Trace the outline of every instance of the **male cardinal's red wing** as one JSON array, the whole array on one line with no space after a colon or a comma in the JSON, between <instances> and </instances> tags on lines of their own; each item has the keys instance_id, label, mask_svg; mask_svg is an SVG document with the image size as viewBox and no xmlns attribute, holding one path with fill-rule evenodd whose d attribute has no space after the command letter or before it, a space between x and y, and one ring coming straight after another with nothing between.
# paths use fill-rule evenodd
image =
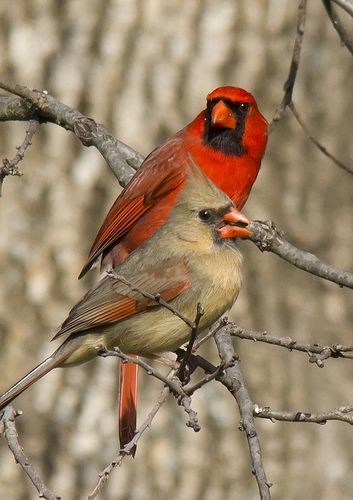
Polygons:
<instances>
[{"instance_id":1,"label":"male cardinal's red wing","mask_svg":"<svg viewBox=\"0 0 353 500\"><path fill-rule=\"evenodd\" d=\"M106 324L117 322L157 305L154 300L146 298L140 293L136 291L132 291L130 287L115 279L105 276L96 287L88 292L72 309L54 339L64 335L68 335ZM158 272L144 272L127 278L136 287L153 295L160 294L164 300L169 301L176 297L190 286L187 269L183 262Z\"/></svg>"},{"instance_id":2,"label":"male cardinal's red wing","mask_svg":"<svg viewBox=\"0 0 353 500\"><path fill-rule=\"evenodd\" d=\"M118 242L136 223L147 211L154 207L160 202L171 196L169 211L165 209L166 203L162 210L158 211L158 221L153 221L153 227L158 227L165 222L174 203L176 195L182 187L185 177L185 170L180 166L180 162L174 161L169 149L167 154L166 148L160 148L160 155L154 154L146 159L143 165L117 199L110 210L99 231L90 251L88 259L79 276L81 278L90 268L98 256ZM150 236L147 227L146 237Z\"/></svg>"}]
</instances>

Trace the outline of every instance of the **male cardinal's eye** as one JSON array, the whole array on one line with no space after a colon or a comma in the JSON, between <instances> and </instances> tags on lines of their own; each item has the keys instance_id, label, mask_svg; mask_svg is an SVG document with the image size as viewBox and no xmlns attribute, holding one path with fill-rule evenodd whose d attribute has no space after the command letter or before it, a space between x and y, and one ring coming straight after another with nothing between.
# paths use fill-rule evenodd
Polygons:
<instances>
[{"instance_id":1,"label":"male cardinal's eye","mask_svg":"<svg viewBox=\"0 0 353 500\"><path fill-rule=\"evenodd\" d=\"M245 111L247 111L249 107L249 104L247 103L239 103L239 109L244 112Z\"/></svg>"},{"instance_id":2,"label":"male cardinal's eye","mask_svg":"<svg viewBox=\"0 0 353 500\"><path fill-rule=\"evenodd\" d=\"M239 109L242 111L247 111L249 108L249 103L245 102L241 102L239 105Z\"/></svg>"},{"instance_id":3,"label":"male cardinal's eye","mask_svg":"<svg viewBox=\"0 0 353 500\"><path fill-rule=\"evenodd\" d=\"M199 215L199 217L202 221L207 222L211 220L213 215L213 211L209 210L201 210L198 215Z\"/></svg>"}]
</instances>

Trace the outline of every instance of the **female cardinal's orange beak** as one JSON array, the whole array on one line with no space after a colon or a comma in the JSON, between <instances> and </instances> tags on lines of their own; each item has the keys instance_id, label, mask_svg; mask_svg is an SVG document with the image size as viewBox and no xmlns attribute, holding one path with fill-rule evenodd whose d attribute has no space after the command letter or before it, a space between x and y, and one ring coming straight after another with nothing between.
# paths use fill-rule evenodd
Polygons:
<instances>
[{"instance_id":1,"label":"female cardinal's orange beak","mask_svg":"<svg viewBox=\"0 0 353 500\"><path fill-rule=\"evenodd\" d=\"M221 239L242 237L242 238L251 236L252 234L250 230L246 227L249 223L249 220L239 211L232 206L227 213L223 217L224 225L218 230L220 235Z\"/></svg>"},{"instance_id":2,"label":"female cardinal's orange beak","mask_svg":"<svg viewBox=\"0 0 353 500\"><path fill-rule=\"evenodd\" d=\"M230 108L221 100L212 108L211 119L213 127L236 129L236 120Z\"/></svg>"}]
</instances>

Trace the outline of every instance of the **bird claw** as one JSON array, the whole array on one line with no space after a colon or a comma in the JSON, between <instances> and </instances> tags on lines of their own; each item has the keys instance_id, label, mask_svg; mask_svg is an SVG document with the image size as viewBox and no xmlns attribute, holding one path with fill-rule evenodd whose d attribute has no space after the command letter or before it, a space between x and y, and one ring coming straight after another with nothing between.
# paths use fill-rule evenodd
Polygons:
<instances>
[{"instance_id":1,"label":"bird claw","mask_svg":"<svg viewBox=\"0 0 353 500\"><path fill-rule=\"evenodd\" d=\"M199 365L197 358L191 354L188 359L186 363L183 362L187 353L184 349L178 348L175 352L177 356L177 362L181 363L179 364L178 377L181 381L183 386L190 382L191 376Z\"/></svg>"}]
</instances>

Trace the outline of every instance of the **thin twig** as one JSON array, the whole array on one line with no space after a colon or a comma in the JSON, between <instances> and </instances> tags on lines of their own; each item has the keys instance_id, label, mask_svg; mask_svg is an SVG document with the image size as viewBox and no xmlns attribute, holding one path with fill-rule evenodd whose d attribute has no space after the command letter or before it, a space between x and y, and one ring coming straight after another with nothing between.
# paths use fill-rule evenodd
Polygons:
<instances>
[{"instance_id":1,"label":"thin twig","mask_svg":"<svg viewBox=\"0 0 353 500\"><path fill-rule=\"evenodd\" d=\"M156 403L148 414L146 419L137 430L132 440L121 450L115 458L99 475L98 481L92 492L88 495L88 500L94 500L100 492L107 481L111 472L115 467L119 467L126 456L128 456L135 447L145 431L150 427L155 416L169 395L169 387L164 387ZM176 371L172 370L168 376L174 376Z\"/></svg>"},{"instance_id":2,"label":"thin twig","mask_svg":"<svg viewBox=\"0 0 353 500\"><path fill-rule=\"evenodd\" d=\"M353 17L353 4L348 0L332 0L350 15Z\"/></svg>"},{"instance_id":3,"label":"thin twig","mask_svg":"<svg viewBox=\"0 0 353 500\"><path fill-rule=\"evenodd\" d=\"M275 114L269 126L269 133L271 133L276 122L278 122L282 117L287 106L291 103L294 86L299 65L302 45L304 35L306 14L306 8L307 0L301 0L298 9L298 16L295 40L292 57L288 76L283 88L284 88L284 95L280 104L275 112Z\"/></svg>"},{"instance_id":4,"label":"thin twig","mask_svg":"<svg viewBox=\"0 0 353 500\"><path fill-rule=\"evenodd\" d=\"M183 389L179 384L175 382L176 378L170 378L164 375L157 370L151 365L147 363L140 358L134 357L129 356L124 353L117 347L109 349L102 345L97 348L97 354L102 357L117 357L121 359L123 363L130 363L135 364L139 366L145 370L147 374L156 378L168 386L172 393L176 396L187 396Z\"/></svg>"},{"instance_id":5,"label":"thin twig","mask_svg":"<svg viewBox=\"0 0 353 500\"><path fill-rule=\"evenodd\" d=\"M15 409L11 406L7 406L4 410L1 419L3 426L3 433L9 448L13 454L16 461L22 468L38 492L40 498L44 498L48 500L60 500L60 498L50 491L44 483L34 466L31 465L18 440L18 436L15 424L15 418L22 413L13 410Z\"/></svg>"},{"instance_id":6,"label":"thin twig","mask_svg":"<svg viewBox=\"0 0 353 500\"><path fill-rule=\"evenodd\" d=\"M260 407L255 404L253 413L255 417L269 419L273 421L302 422L300 423L315 423L323 425L329 420L340 421L353 425L353 406L343 406L331 411L320 413L316 413L296 411L289 412L287 411L275 411L268 407Z\"/></svg>"},{"instance_id":7,"label":"thin twig","mask_svg":"<svg viewBox=\"0 0 353 500\"><path fill-rule=\"evenodd\" d=\"M219 366L211 373L208 373L201 379L198 382L191 386L184 387L185 392L191 396L195 391L199 389L213 380L218 379L222 373L228 366L225 362L221 362Z\"/></svg>"},{"instance_id":8,"label":"thin twig","mask_svg":"<svg viewBox=\"0 0 353 500\"><path fill-rule=\"evenodd\" d=\"M225 369L225 373L220 375L218 379L230 392L236 400L238 405L241 418L240 430L245 431L252 463L253 473L255 475L260 494L262 500L271 500L270 488L271 484L267 480L265 471L262 463L260 442L256 430L253 414L254 405L246 388L240 367L240 363L235 354L231 338L228 332L223 328L216 333L215 338L220 357L229 366Z\"/></svg>"},{"instance_id":9,"label":"thin twig","mask_svg":"<svg viewBox=\"0 0 353 500\"><path fill-rule=\"evenodd\" d=\"M350 52L353 56L353 38L350 32L347 31L343 25L337 13L332 4L331 0L322 0L325 8L333 26L337 33L340 39L342 45L344 45Z\"/></svg>"},{"instance_id":10,"label":"thin twig","mask_svg":"<svg viewBox=\"0 0 353 500\"><path fill-rule=\"evenodd\" d=\"M287 349L290 351L294 350L308 354L310 363L314 363L321 368L324 366L324 360L331 358L340 358L353 359L353 346L346 346L339 344L335 344L324 346L316 344L310 344L301 342L288 337L280 337L272 335L265 331L261 332L251 330L247 330L233 323L229 323L225 328L230 335L242 339L265 343Z\"/></svg>"},{"instance_id":11,"label":"thin twig","mask_svg":"<svg viewBox=\"0 0 353 500\"><path fill-rule=\"evenodd\" d=\"M194 322L194 325L191 331L191 335L186 350L185 354L182 359L180 365L178 372L178 377L184 382L185 376L185 369L190 360L190 359L196 339L198 332L199 324L204 314L204 310L201 304L199 302L197 305L197 310Z\"/></svg>"},{"instance_id":12,"label":"thin twig","mask_svg":"<svg viewBox=\"0 0 353 500\"><path fill-rule=\"evenodd\" d=\"M343 163L331 154L311 133L306 125L301 118L293 102L288 105L291 110L298 123L304 132L307 138L326 156L330 159L340 168L350 174L353 174L353 169Z\"/></svg>"},{"instance_id":13,"label":"thin twig","mask_svg":"<svg viewBox=\"0 0 353 500\"><path fill-rule=\"evenodd\" d=\"M6 159L8 158L3 159L3 165L0 169L0 197L3 182L5 177L9 175L14 176L21 176L24 174L18 169L18 164L23 160L25 153L28 148L32 143L32 139L34 135L37 131L39 127L39 122L35 120L29 120L29 126L26 132L25 137L21 145L17 148L18 150L15 156L12 160Z\"/></svg>"},{"instance_id":14,"label":"thin twig","mask_svg":"<svg viewBox=\"0 0 353 500\"><path fill-rule=\"evenodd\" d=\"M218 331L225 326L228 322L229 321L227 317L223 317L214 325L213 326L206 335L196 340L196 341L193 348L193 352L196 352L199 348L202 345L209 340L209 339L214 337L217 332Z\"/></svg>"},{"instance_id":15,"label":"thin twig","mask_svg":"<svg viewBox=\"0 0 353 500\"><path fill-rule=\"evenodd\" d=\"M353 274L347 271L343 271L333 266L327 264L320 260L314 255L306 251L298 249L283 238L282 232L278 230L272 221L252 221L249 226L252 234L248 239L255 243L261 251L268 251L274 253L291 264L305 271L337 284L341 287L347 287L353 289Z\"/></svg>"},{"instance_id":16,"label":"thin twig","mask_svg":"<svg viewBox=\"0 0 353 500\"><path fill-rule=\"evenodd\" d=\"M123 276L118 274L114 269L111 268L106 271L107 276L111 277L111 278L121 282L129 287L133 291L140 293L144 297L154 301L158 304L167 309L187 324L191 329L195 329L195 323L190 320L179 311L163 299L160 294L152 294L137 287Z\"/></svg>"}]
</instances>

